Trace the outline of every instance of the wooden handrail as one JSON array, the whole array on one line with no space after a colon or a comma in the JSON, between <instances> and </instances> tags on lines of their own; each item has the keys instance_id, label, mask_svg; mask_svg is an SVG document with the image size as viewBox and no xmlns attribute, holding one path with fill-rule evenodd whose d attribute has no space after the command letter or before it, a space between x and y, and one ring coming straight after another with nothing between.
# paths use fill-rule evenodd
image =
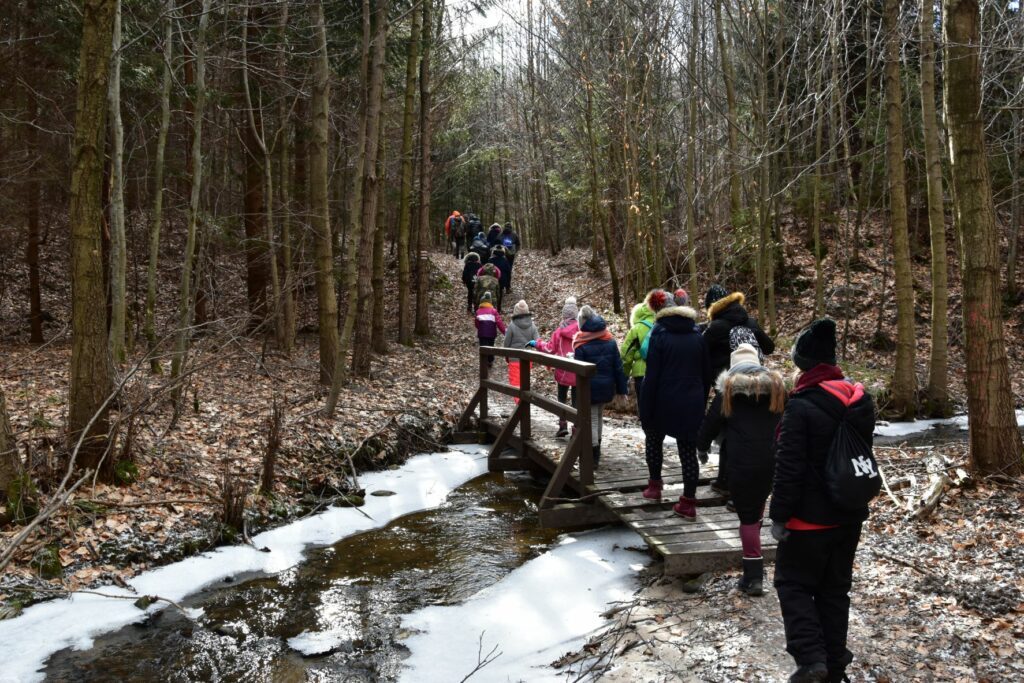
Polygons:
<instances>
[{"instance_id":1,"label":"wooden handrail","mask_svg":"<svg viewBox=\"0 0 1024 683\"><path fill-rule=\"evenodd\" d=\"M591 377L596 373L596 365L584 362L555 355L527 349L517 349L498 347L480 347L481 356L488 356L508 358L523 361L528 361L534 364L572 372L578 376Z\"/></svg>"},{"instance_id":2,"label":"wooden handrail","mask_svg":"<svg viewBox=\"0 0 1024 683\"><path fill-rule=\"evenodd\" d=\"M525 444L531 441L532 431L530 408L535 405L575 425L574 433L554 472L540 503L541 508L551 507L550 499L557 498L571 475L575 463L579 462L579 484L585 489L594 484L594 468L591 429L590 381L596 372L596 365L532 350L497 347L479 347L479 387L457 424L460 429L469 423L474 409L478 408L481 422L488 417L488 391L495 391L518 400L518 405L502 428L491 448L489 459L495 465L501 452L510 442L519 444L520 456L525 456ZM576 376L577 400L576 407L563 404L533 391L531 383L531 367L535 365L571 372ZM490 378L491 363L496 356L520 363L520 387ZM517 441L513 435L518 426L520 434Z\"/></svg>"}]
</instances>

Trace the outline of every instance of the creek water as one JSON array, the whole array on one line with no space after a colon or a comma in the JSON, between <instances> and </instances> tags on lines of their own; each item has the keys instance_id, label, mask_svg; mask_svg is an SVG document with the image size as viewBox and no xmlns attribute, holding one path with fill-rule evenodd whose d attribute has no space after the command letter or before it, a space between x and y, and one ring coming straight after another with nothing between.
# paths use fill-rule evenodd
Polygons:
<instances>
[{"instance_id":1,"label":"creek water","mask_svg":"<svg viewBox=\"0 0 1024 683\"><path fill-rule=\"evenodd\" d=\"M154 613L146 621L97 638L93 647L84 651L62 650L49 659L45 672L47 681L395 681L407 652L402 644L401 616L426 606L458 604L547 549L559 534L536 525L536 505L543 488L527 476L484 475L454 491L442 507L399 518L386 527L347 538L331 546L308 550L304 562L273 576L239 576L198 593L184 603L187 608L202 608L202 615L193 622L173 608Z\"/></svg>"}]
</instances>

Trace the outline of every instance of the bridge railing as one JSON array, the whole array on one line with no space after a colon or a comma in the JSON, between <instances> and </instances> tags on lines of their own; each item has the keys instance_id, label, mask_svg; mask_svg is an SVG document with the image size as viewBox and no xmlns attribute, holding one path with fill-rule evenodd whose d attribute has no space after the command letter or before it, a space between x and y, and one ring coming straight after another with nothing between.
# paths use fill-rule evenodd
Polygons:
<instances>
[{"instance_id":1,"label":"bridge railing","mask_svg":"<svg viewBox=\"0 0 1024 683\"><path fill-rule=\"evenodd\" d=\"M489 465L492 470L500 469L498 461L507 447L512 447L525 462L531 459L531 447L535 453L541 449L532 442L531 407L536 406L565 420L575 428L540 502L540 510L553 507L570 478L575 464L579 462L579 483L584 489L594 484L594 469L591 427L591 379L597 370L595 365L537 351L494 347L480 347L479 352L479 387L456 425L456 431L463 431L468 427L474 413L478 408L480 424L489 419L489 393L494 392L519 399L515 409L504 424L489 452ZM577 392L576 407L564 404L533 389L531 378L531 365L575 373ZM490 362L494 357L520 362L520 387L490 378ZM519 431L519 439L513 439L517 426Z\"/></svg>"}]
</instances>

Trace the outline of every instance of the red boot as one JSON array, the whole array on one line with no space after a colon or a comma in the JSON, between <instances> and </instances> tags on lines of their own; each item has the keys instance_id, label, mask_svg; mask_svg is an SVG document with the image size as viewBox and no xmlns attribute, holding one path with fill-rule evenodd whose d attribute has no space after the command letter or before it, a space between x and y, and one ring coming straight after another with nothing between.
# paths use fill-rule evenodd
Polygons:
<instances>
[{"instance_id":1,"label":"red boot","mask_svg":"<svg viewBox=\"0 0 1024 683\"><path fill-rule=\"evenodd\" d=\"M643 498L651 500L660 500L662 496L663 484L663 479L649 479L648 487L642 493Z\"/></svg>"},{"instance_id":2,"label":"red boot","mask_svg":"<svg viewBox=\"0 0 1024 683\"><path fill-rule=\"evenodd\" d=\"M696 499L680 495L679 502L674 505L673 508L674 513L679 516L688 521L695 521L696 517Z\"/></svg>"}]
</instances>

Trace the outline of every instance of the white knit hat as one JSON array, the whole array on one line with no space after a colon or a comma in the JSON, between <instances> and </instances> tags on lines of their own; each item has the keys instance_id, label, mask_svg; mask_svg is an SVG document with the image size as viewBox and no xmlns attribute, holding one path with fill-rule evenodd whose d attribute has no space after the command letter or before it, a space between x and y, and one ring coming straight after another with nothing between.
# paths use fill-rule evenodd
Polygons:
<instances>
[{"instance_id":1,"label":"white knit hat","mask_svg":"<svg viewBox=\"0 0 1024 683\"><path fill-rule=\"evenodd\" d=\"M731 354L730 359L730 369L735 368L741 365L752 365L759 366L761 365L758 352L751 344L744 343L739 345Z\"/></svg>"},{"instance_id":2,"label":"white knit hat","mask_svg":"<svg viewBox=\"0 0 1024 683\"><path fill-rule=\"evenodd\" d=\"M520 300L514 305L513 312L513 316L529 314L529 311L527 303L525 300Z\"/></svg>"}]
</instances>

